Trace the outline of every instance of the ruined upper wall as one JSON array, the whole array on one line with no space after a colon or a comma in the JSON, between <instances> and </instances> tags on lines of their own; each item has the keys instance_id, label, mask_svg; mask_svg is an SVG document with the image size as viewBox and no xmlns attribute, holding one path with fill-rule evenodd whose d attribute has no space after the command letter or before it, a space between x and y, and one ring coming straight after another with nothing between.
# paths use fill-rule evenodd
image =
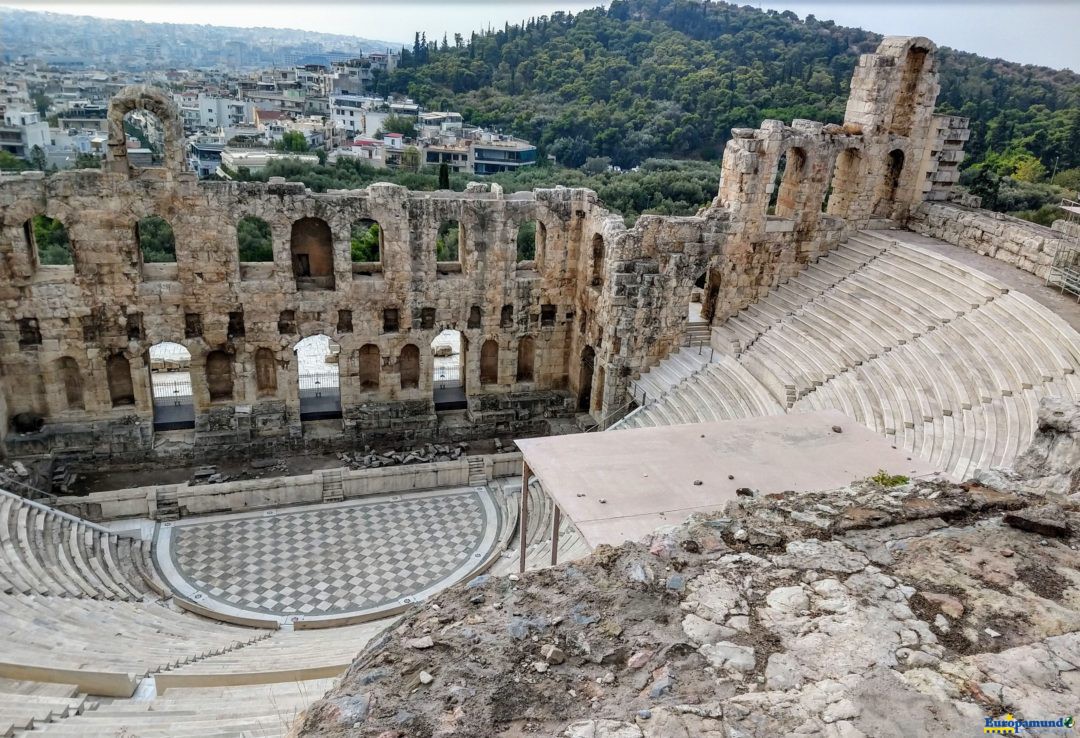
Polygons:
<instances>
[{"instance_id":1,"label":"ruined upper wall","mask_svg":"<svg viewBox=\"0 0 1080 738\"><path fill-rule=\"evenodd\" d=\"M1058 221L1050 228L1004 214L948 203L926 202L919 206L907 223L911 230L996 259L1041 278L1046 279L1056 252L1074 243L1078 234L1069 236L1067 221Z\"/></svg>"},{"instance_id":2,"label":"ruined upper wall","mask_svg":"<svg viewBox=\"0 0 1080 738\"><path fill-rule=\"evenodd\" d=\"M873 54L863 54L853 77L843 125L796 120L789 125L769 119L756 129L736 128L725 149L722 180L716 204L731 213L753 240L767 233L789 229L806 234L817 231L825 215L843 218L845 228L861 228L874 218L905 219L912 208L934 193L939 200L956 180L956 168L962 159L962 146L967 137L967 119L933 114L939 88L934 44L922 37L887 37Z\"/></svg>"}]
</instances>

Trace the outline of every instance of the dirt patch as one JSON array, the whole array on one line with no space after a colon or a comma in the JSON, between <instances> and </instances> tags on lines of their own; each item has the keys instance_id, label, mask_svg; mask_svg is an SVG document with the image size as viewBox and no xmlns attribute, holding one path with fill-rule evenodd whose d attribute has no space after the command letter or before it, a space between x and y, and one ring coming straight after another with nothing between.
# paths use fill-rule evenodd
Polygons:
<instances>
[{"instance_id":1,"label":"dirt patch","mask_svg":"<svg viewBox=\"0 0 1080 738\"><path fill-rule=\"evenodd\" d=\"M1064 594L1070 587L1070 581L1065 577L1055 570L1045 565L1035 562L1031 562L1017 568L1017 576L1030 590L1039 596L1054 601L1061 602Z\"/></svg>"}]
</instances>

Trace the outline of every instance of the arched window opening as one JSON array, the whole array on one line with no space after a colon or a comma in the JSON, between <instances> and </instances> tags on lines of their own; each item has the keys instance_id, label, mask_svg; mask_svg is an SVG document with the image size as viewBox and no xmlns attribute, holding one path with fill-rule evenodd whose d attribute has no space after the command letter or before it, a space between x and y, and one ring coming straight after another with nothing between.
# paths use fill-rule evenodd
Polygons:
<instances>
[{"instance_id":1,"label":"arched window opening","mask_svg":"<svg viewBox=\"0 0 1080 738\"><path fill-rule=\"evenodd\" d=\"M195 424L194 406L190 372L191 354L185 346L172 342L162 342L149 347L149 367L152 398L154 430L159 431L177 430L193 428Z\"/></svg>"},{"instance_id":2,"label":"arched window opening","mask_svg":"<svg viewBox=\"0 0 1080 738\"><path fill-rule=\"evenodd\" d=\"M480 359L480 385L498 384L498 376L499 348L497 341L490 339L482 343Z\"/></svg>"},{"instance_id":3,"label":"arched window opening","mask_svg":"<svg viewBox=\"0 0 1080 738\"><path fill-rule=\"evenodd\" d=\"M332 233L328 224L321 219L308 217L295 221L291 227L290 249L294 276L298 290L333 290L335 286Z\"/></svg>"},{"instance_id":4,"label":"arched window opening","mask_svg":"<svg viewBox=\"0 0 1080 738\"><path fill-rule=\"evenodd\" d=\"M853 148L849 148L840 153L837 157L829 187L825 197L825 212L842 217L848 217L852 206L857 198L860 189L862 156L860 150Z\"/></svg>"},{"instance_id":5,"label":"arched window opening","mask_svg":"<svg viewBox=\"0 0 1080 738\"><path fill-rule=\"evenodd\" d=\"M135 168L158 167L164 164L165 130L160 119L152 113L143 109L130 110L124 115L123 124L125 139L126 154L129 166Z\"/></svg>"},{"instance_id":6,"label":"arched window opening","mask_svg":"<svg viewBox=\"0 0 1080 738\"><path fill-rule=\"evenodd\" d=\"M313 335L299 341L294 348L296 355L298 372L300 420L317 420L341 418L341 410L339 374L340 346L326 335Z\"/></svg>"},{"instance_id":7,"label":"arched window opening","mask_svg":"<svg viewBox=\"0 0 1080 738\"><path fill-rule=\"evenodd\" d=\"M258 349L255 354L256 391L260 397L275 395L277 390L277 364L273 351L264 347Z\"/></svg>"},{"instance_id":8,"label":"arched window opening","mask_svg":"<svg viewBox=\"0 0 1080 738\"><path fill-rule=\"evenodd\" d=\"M437 267L439 273L461 272L461 260L462 246L465 241L465 229L457 220L447 220L442 223L437 233L435 246Z\"/></svg>"},{"instance_id":9,"label":"arched window opening","mask_svg":"<svg viewBox=\"0 0 1080 738\"><path fill-rule=\"evenodd\" d=\"M111 402L114 407L134 405L135 401L133 383L128 359L121 354L115 354L107 360L106 369Z\"/></svg>"},{"instance_id":10,"label":"arched window opening","mask_svg":"<svg viewBox=\"0 0 1080 738\"><path fill-rule=\"evenodd\" d=\"M530 336L523 336L518 343L516 378L518 382L530 382L534 381L534 339Z\"/></svg>"},{"instance_id":11,"label":"arched window opening","mask_svg":"<svg viewBox=\"0 0 1080 738\"><path fill-rule=\"evenodd\" d=\"M401 350L399 357L399 373L401 389L416 389L419 385L419 376L420 366L419 351L418 347L412 344L407 344Z\"/></svg>"},{"instance_id":12,"label":"arched window opening","mask_svg":"<svg viewBox=\"0 0 1080 738\"><path fill-rule=\"evenodd\" d=\"M358 375L360 387L366 390L374 390L379 388L380 382L381 358L379 347L373 344L366 344L357 351Z\"/></svg>"},{"instance_id":13,"label":"arched window opening","mask_svg":"<svg viewBox=\"0 0 1080 738\"><path fill-rule=\"evenodd\" d=\"M382 230L378 223L371 219L362 219L352 225L350 236L350 249L353 274L357 276L369 276L382 270L383 235Z\"/></svg>"},{"instance_id":14,"label":"arched window opening","mask_svg":"<svg viewBox=\"0 0 1080 738\"><path fill-rule=\"evenodd\" d=\"M709 326L714 316L722 278L721 272L715 269L707 271L700 309L700 320Z\"/></svg>"},{"instance_id":15,"label":"arched window opening","mask_svg":"<svg viewBox=\"0 0 1080 738\"><path fill-rule=\"evenodd\" d=\"M136 225L136 237L144 264L159 263L176 263L176 255L175 236L172 228L168 222L159 216L148 216L139 220Z\"/></svg>"},{"instance_id":16,"label":"arched window opening","mask_svg":"<svg viewBox=\"0 0 1080 738\"><path fill-rule=\"evenodd\" d=\"M502 305L500 316L500 328L505 329L512 329L514 324L513 309L513 304Z\"/></svg>"},{"instance_id":17,"label":"arched window opening","mask_svg":"<svg viewBox=\"0 0 1080 738\"><path fill-rule=\"evenodd\" d=\"M705 322L703 316L703 304L705 300L708 278L708 271L706 270L700 274L694 283L691 289L688 310L688 321L691 326Z\"/></svg>"},{"instance_id":18,"label":"arched window opening","mask_svg":"<svg viewBox=\"0 0 1080 738\"><path fill-rule=\"evenodd\" d=\"M273 244L271 227L265 220L251 215L243 218L238 222L236 230L239 261L243 263L274 262Z\"/></svg>"},{"instance_id":19,"label":"arched window opening","mask_svg":"<svg viewBox=\"0 0 1080 738\"><path fill-rule=\"evenodd\" d=\"M886 169L878 190L873 212L875 216L887 218L891 216L896 199L903 170L905 158L903 151L897 149L889 152Z\"/></svg>"},{"instance_id":20,"label":"arched window opening","mask_svg":"<svg viewBox=\"0 0 1080 738\"><path fill-rule=\"evenodd\" d=\"M431 352L433 359L433 394L436 411L465 409L467 407L465 391L466 366L465 359L467 353L465 349L466 342L462 333L457 330L447 329L439 333L432 341Z\"/></svg>"},{"instance_id":21,"label":"arched window opening","mask_svg":"<svg viewBox=\"0 0 1080 738\"><path fill-rule=\"evenodd\" d=\"M592 346L586 346L582 351L578 385L578 411L583 412L589 412L592 408L592 398L593 378L595 366L595 351Z\"/></svg>"},{"instance_id":22,"label":"arched window opening","mask_svg":"<svg viewBox=\"0 0 1080 738\"><path fill-rule=\"evenodd\" d=\"M478 329L481 327L482 319L482 312L480 306L474 304L470 309L469 317L467 323L467 328L472 329Z\"/></svg>"},{"instance_id":23,"label":"arched window opening","mask_svg":"<svg viewBox=\"0 0 1080 738\"><path fill-rule=\"evenodd\" d=\"M591 248L592 259L591 280L590 284L593 286L601 286L603 283L603 267L605 255L605 245L603 237L599 234L595 234L592 239Z\"/></svg>"},{"instance_id":24,"label":"arched window opening","mask_svg":"<svg viewBox=\"0 0 1080 738\"><path fill-rule=\"evenodd\" d=\"M807 161L805 152L797 147L791 147L782 154L779 162L770 197L768 213L785 218L794 218L798 208L799 192L803 185L807 169Z\"/></svg>"},{"instance_id":25,"label":"arched window opening","mask_svg":"<svg viewBox=\"0 0 1080 738\"><path fill-rule=\"evenodd\" d=\"M65 356L57 360L57 374L64 387L65 409L70 410L84 410L84 399L83 382L80 369L77 363L73 358Z\"/></svg>"},{"instance_id":26,"label":"arched window opening","mask_svg":"<svg viewBox=\"0 0 1080 738\"><path fill-rule=\"evenodd\" d=\"M60 221L43 215L34 215L24 226L24 233L31 251L38 265L45 266L69 266L74 264L73 256L68 235L66 229Z\"/></svg>"},{"instance_id":27,"label":"arched window opening","mask_svg":"<svg viewBox=\"0 0 1080 738\"><path fill-rule=\"evenodd\" d=\"M907 53L899 91L894 103L893 114L888 132L902 136L910 135L913 123L917 100L918 83L929 53L928 49L913 46Z\"/></svg>"},{"instance_id":28,"label":"arched window opening","mask_svg":"<svg viewBox=\"0 0 1080 738\"><path fill-rule=\"evenodd\" d=\"M520 268L524 266L531 266L536 257L537 235L537 221L528 221L521 224L518 229L516 240L516 249L517 255L516 260Z\"/></svg>"},{"instance_id":29,"label":"arched window opening","mask_svg":"<svg viewBox=\"0 0 1080 738\"><path fill-rule=\"evenodd\" d=\"M233 395L232 357L224 351L214 350L207 355L205 365L205 373L210 402L232 401Z\"/></svg>"}]
</instances>

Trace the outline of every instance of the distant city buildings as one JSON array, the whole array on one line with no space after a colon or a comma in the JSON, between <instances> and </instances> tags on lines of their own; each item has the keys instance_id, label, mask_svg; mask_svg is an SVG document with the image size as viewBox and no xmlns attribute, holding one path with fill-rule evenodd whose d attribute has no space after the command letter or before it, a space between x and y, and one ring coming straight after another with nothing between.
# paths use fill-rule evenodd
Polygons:
<instances>
[{"instance_id":1,"label":"distant city buildings","mask_svg":"<svg viewBox=\"0 0 1080 738\"><path fill-rule=\"evenodd\" d=\"M67 169L88 156L103 157L106 149L109 97L128 84L145 83L173 90L187 139L186 154L190 168L200 177L229 176L242 168L254 173L282 157L312 163L354 159L377 168L418 168L446 166L453 172L478 175L498 173L536 164L536 147L528 142L471 125L456 111L427 111L414 101L380 94L380 83L398 67L398 53L380 52L245 72L221 68L115 73L23 59L0 66L1 149L29 162L35 145L43 151L32 164ZM125 119L129 161L150 166L161 155L163 132L152 116L136 110Z\"/></svg>"}]
</instances>

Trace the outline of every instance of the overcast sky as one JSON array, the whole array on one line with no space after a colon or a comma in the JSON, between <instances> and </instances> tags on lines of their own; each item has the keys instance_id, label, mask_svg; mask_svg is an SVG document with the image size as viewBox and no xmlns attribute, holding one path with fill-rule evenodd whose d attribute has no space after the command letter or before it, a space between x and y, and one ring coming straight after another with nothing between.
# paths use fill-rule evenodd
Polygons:
<instances>
[{"instance_id":1,"label":"overcast sky","mask_svg":"<svg viewBox=\"0 0 1080 738\"><path fill-rule=\"evenodd\" d=\"M463 33L563 10L576 11L601 4L598 0L589 2L546 0L473 0L466 2L443 0L380 2L365 0L302 3L279 0L201 4L164 0L141 2L40 2L33 0L0 0L0 4L12 7L137 20L239 26L267 26L349 34L390 41L411 43L414 31L424 31L431 38ZM884 34L927 36L939 44L992 57L1080 71L1080 0L888 0L740 0L740 4L794 11L802 18L807 14Z\"/></svg>"}]
</instances>

